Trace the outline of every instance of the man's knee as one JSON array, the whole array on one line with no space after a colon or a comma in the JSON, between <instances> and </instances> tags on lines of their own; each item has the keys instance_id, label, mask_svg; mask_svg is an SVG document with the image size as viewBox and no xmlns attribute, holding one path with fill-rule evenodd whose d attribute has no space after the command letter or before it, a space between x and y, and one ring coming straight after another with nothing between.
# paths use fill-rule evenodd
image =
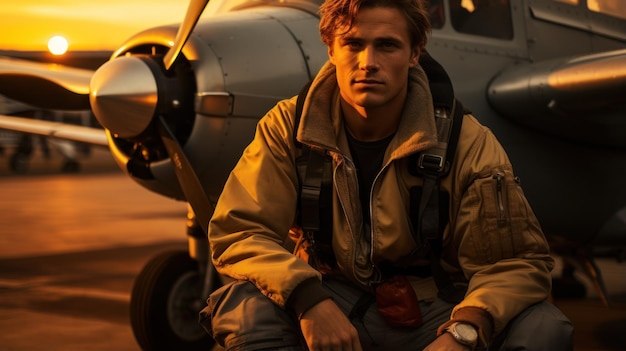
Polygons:
<instances>
[{"instance_id":1,"label":"man's knee","mask_svg":"<svg viewBox=\"0 0 626 351\"><path fill-rule=\"evenodd\" d=\"M212 293L207 301L207 305L200 313L200 322L208 333L212 335L216 342L227 350L235 348L239 350L278 349L300 345L300 330L292 314L276 305L259 291L253 284L243 281L237 281L226 285Z\"/></svg>"},{"instance_id":2,"label":"man's knee","mask_svg":"<svg viewBox=\"0 0 626 351\"><path fill-rule=\"evenodd\" d=\"M565 315L557 308L549 302L545 301L529 307L512 320L504 331L502 336L498 338L494 349L507 350L573 350L573 325Z\"/></svg>"}]
</instances>

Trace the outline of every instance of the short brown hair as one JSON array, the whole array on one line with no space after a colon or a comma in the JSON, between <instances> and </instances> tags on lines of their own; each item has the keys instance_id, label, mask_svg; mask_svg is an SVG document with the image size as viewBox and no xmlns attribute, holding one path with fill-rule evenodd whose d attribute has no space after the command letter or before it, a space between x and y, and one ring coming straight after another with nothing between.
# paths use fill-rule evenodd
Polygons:
<instances>
[{"instance_id":1,"label":"short brown hair","mask_svg":"<svg viewBox=\"0 0 626 351\"><path fill-rule=\"evenodd\" d=\"M385 7L397 8L404 14L407 21L412 46L423 49L427 42L427 36L431 30L429 18L423 0L327 0L320 6L320 21L319 28L322 41L328 46L331 47L338 28L346 28L347 32L353 27L355 19L359 11L364 8Z\"/></svg>"}]
</instances>

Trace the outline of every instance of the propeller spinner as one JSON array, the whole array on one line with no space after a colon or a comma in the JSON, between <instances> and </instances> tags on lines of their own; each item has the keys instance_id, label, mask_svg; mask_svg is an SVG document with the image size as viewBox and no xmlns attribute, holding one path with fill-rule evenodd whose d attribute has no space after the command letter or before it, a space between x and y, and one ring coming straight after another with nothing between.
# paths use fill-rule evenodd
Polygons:
<instances>
[{"instance_id":1,"label":"propeller spinner","mask_svg":"<svg viewBox=\"0 0 626 351\"><path fill-rule=\"evenodd\" d=\"M112 60L106 63L97 70L90 81L90 103L94 114L102 126L109 130L115 138L131 138L136 137L146 130L150 124L156 111L158 99L158 87L154 74L145 61L138 57L128 56ZM123 116L118 111L124 111Z\"/></svg>"}]
</instances>

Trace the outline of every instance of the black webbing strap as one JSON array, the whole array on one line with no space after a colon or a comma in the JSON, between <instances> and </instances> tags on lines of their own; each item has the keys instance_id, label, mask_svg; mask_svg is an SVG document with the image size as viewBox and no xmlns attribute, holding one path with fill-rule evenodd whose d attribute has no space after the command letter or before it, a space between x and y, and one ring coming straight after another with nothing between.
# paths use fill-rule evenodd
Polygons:
<instances>
[{"instance_id":1,"label":"black webbing strap","mask_svg":"<svg viewBox=\"0 0 626 351\"><path fill-rule=\"evenodd\" d=\"M301 225L305 235L309 240L312 246L314 243L314 238L320 229L320 198L325 160L325 153L321 150L313 149L304 144L302 157L306 159L306 170L302 181L300 197L301 205Z\"/></svg>"},{"instance_id":2,"label":"black webbing strap","mask_svg":"<svg viewBox=\"0 0 626 351\"><path fill-rule=\"evenodd\" d=\"M417 242L430 248L430 264L433 277L439 290L438 296L449 303L457 303L463 299L466 290L456 287L441 265L442 245L443 237L440 226L439 214L440 208L439 198L440 190L440 180L448 174L455 155L464 113L463 105L454 98L453 86L444 68L425 51L420 58L420 64L428 76L434 105L438 136L438 145L421 153L417 165L418 170L424 177L421 196L418 208L418 227L416 231Z\"/></svg>"},{"instance_id":3,"label":"black webbing strap","mask_svg":"<svg viewBox=\"0 0 626 351\"><path fill-rule=\"evenodd\" d=\"M439 202L440 186L440 181L449 171L452 159L455 151L464 112L460 103L456 101L452 108L452 119L444 113L436 112L437 127L439 133L448 131L447 139L439 141L437 146L423 152L418 161L418 169L422 172L424 181L419 206L417 236L424 241L417 241L428 245L431 251L431 271L439 291L438 296L449 303L457 303L463 299L465 293L465 289L459 289L453 284L448 275L443 269L440 262L442 251L442 236L439 225L439 216L440 206Z\"/></svg>"},{"instance_id":4,"label":"black webbing strap","mask_svg":"<svg viewBox=\"0 0 626 351\"><path fill-rule=\"evenodd\" d=\"M320 201L325 160L326 156L324 150L312 148L308 145L300 143L297 139L297 133L302 113L304 102L310 86L311 81L304 85L299 94L296 103L293 137L295 143L302 151L297 162L305 165L304 175L301 179L300 194L300 224L306 237L312 246L314 243L314 239L320 228L320 211L321 205Z\"/></svg>"},{"instance_id":5,"label":"black webbing strap","mask_svg":"<svg viewBox=\"0 0 626 351\"><path fill-rule=\"evenodd\" d=\"M436 108L435 116L439 138L438 144L433 148L423 151L418 159L417 168L424 178L418 210L418 226L417 230L418 242L426 241L435 255L439 256L441 252L441 237L439 225L439 187L440 179L446 176L449 172L456 148L463 116L463 109L459 101L454 101L450 115L445 108Z\"/></svg>"}]
</instances>

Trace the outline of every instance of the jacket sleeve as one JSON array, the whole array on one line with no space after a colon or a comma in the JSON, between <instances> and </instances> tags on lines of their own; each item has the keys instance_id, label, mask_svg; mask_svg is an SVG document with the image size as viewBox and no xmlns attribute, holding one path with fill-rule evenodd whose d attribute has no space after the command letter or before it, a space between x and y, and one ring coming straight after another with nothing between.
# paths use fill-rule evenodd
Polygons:
<instances>
[{"instance_id":1,"label":"jacket sleeve","mask_svg":"<svg viewBox=\"0 0 626 351\"><path fill-rule=\"evenodd\" d=\"M238 280L246 280L252 283L265 295L277 304L284 307L291 294L300 283L314 278L321 282L321 275L306 263L284 248L283 244L288 238L288 231L294 221L297 204L297 174L295 168L295 149L292 136L293 128L293 114L295 99L280 102L259 121L254 139L245 150L226 182L209 225L208 233L212 260L218 272Z\"/></svg>"},{"instance_id":2,"label":"jacket sleeve","mask_svg":"<svg viewBox=\"0 0 626 351\"><path fill-rule=\"evenodd\" d=\"M463 128L468 127L459 143L467 143L458 163L460 184L457 213L452 230L452 242L458 253L457 258L464 275L470 281L465 299L454 308L451 320L463 319L480 326L486 342L501 331L512 318L531 305L546 299L549 295L551 287L551 272L554 262L549 253L549 247L541 228L520 186L519 180L514 176L510 162L504 150L490 130L480 125L472 116L465 119Z\"/></svg>"}]
</instances>

